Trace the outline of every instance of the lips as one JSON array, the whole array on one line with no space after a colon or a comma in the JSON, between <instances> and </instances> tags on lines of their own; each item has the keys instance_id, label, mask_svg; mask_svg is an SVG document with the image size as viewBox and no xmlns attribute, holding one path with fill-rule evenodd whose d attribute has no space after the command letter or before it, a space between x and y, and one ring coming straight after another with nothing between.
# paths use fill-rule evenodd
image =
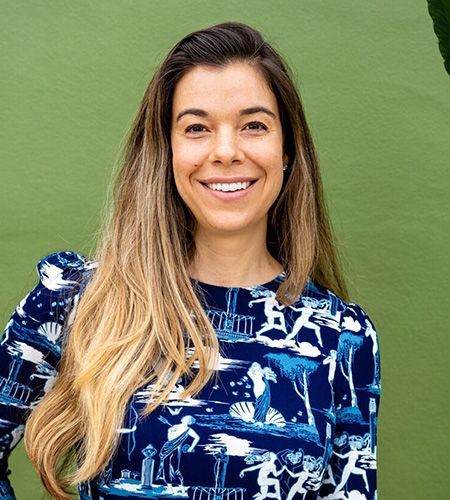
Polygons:
<instances>
[{"instance_id":1,"label":"lips","mask_svg":"<svg viewBox=\"0 0 450 500\"><path fill-rule=\"evenodd\" d=\"M255 189L255 185L258 179L255 179L246 189L242 189L234 191L224 191L214 190L210 188L202 182L198 183L204 187L205 191L215 198L220 200L227 201L232 201L241 199L247 196Z\"/></svg>"}]
</instances>

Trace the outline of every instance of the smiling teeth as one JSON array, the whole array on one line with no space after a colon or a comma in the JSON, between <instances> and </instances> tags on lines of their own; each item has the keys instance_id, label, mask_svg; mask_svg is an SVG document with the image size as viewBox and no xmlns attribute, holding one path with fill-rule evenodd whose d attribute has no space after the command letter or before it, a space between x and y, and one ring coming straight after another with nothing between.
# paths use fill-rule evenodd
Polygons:
<instances>
[{"instance_id":1,"label":"smiling teeth","mask_svg":"<svg viewBox=\"0 0 450 500\"><path fill-rule=\"evenodd\" d=\"M251 183L252 182L240 182L236 183L233 183L229 184L223 183L219 183L207 184L208 187L214 190L225 191L233 191L245 189L249 187Z\"/></svg>"}]
</instances>

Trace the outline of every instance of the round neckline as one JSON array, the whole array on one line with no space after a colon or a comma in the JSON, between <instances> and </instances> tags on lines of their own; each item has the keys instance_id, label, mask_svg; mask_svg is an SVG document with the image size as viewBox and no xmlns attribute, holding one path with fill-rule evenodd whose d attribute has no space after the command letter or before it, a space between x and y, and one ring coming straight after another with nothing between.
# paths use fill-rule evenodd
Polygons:
<instances>
[{"instance_id":1,"label":"round neckline","mask_svg":"<svg viewBox=\"0 0 450 500\"><path fill-rule=\"evenodd\" d=\"M285 276L285 270L282 270L276 277L271 280L261 284L256 284L252 285L235 287L231 286L226 286L208 283L206 283L197 279L191 278L191 281L194 282L203 288L220 291L232 289L250 289L259 288L276 289Z\"/></svg>"}]
</instances>

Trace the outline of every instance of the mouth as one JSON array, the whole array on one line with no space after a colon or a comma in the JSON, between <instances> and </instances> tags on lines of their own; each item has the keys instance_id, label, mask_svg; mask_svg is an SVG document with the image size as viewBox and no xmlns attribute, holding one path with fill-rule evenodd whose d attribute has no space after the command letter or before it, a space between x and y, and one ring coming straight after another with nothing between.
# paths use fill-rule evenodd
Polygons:
<instances>
[{"instance_id":1,"label":"mouth","mask_svg":"<svg viewBox=\"0 0 450 500\"><path fill-rule=\"evenodd\" d=\"M257 181L259 179L255 179L251 181L250 180L250 185L251 185ZM207 183L199 181L202 184L207 187L209 187ZM221 191L224 192L236 192L234 191Z\"/></svg>"},{"instance_id":2,"label":"mouth","mask_svg":"<svg viewBox=\"0 0 450 500\"><path fill-rule=\"evenodd\" d=\"M257 183L258 179L256 179L250 182L249 186L243 189L239 189L232 191L227 191L215 190L211 188L206 184L199 181L199 183L205 188L206 192L210 194L216 198L222 200L229 200L227 201L237 200L245 197L249 194L254 190L254 185Z\"/></svg>"}]
</instances>

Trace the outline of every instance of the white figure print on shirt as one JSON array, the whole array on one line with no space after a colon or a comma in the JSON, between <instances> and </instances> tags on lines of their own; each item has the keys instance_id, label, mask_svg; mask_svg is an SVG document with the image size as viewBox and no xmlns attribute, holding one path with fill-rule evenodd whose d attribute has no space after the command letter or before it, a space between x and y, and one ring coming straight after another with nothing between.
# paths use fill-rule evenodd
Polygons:
<instances>
[{"instance_id":1,"label":"white figure print on shirt","mask_svg":"<svg viewBox=\"0 0 450 500\"><path fill-rule=\"evenodd\" d=\"M337 362L337 351L333 349L329 351L331 352L330 353L327 357L326 356L322 362L323 365L329 365L328 380L328 382L331 388L333 388L333 383L335 375L336 368ZM330 404L330 413L333 413L333 401L331 401Z\"/></svg>"},{"instance_id":2,"label":"white figure print on shirt","mask_svg":"<svg viewBox=\"0 0 450 500\"><path fill-rule=\"evenodd\" d=\"M159 415L158 419L170 426L167 433L167 440L162 447L159 454L160 461L160 465L158 469L156 479L160 480L167 484L184 485L184 480L180 468L181 456L182 450L185 454L192 452L199 441L201 437L190 426L197 421L194 416L186 415L181 418L180 423L172 425L163 417ZM189 437L193 440L190 445L184 444ZM175 460L175 465L172 461Z\"/></svg>"},{"instance_id":3,"label":"white figure print on shirt","mask_svg":"<svg viewBox=\"0 0 450 500\"><path fill-rule=\"evenodd\" d=\"M263 368L258 362L253 362L247 372L247 374L252 383L252 391L255 398L255 403L243 401L231 404L228 412L231 416L259 426L266 424L273 424L282 428L285 424L285 420L282 414L277 410L270 406L271 401L271 397L269 381L277 383L277 378L275 373L271 368L267 367Z\"/></svg>"},{"instance_id":4,"label":"white figure print on shirt","mask_svg":"<svg viewBox=\"0 0 450 500\"><path fill-rule=\"evenodd\" d=\"M253 384L253 393L255 397L255 402L253 420L257 425L263 425L266 420L271 401L269 381L277 382L277 378L273 370L267 367L263 369L259 363L255 362L254 361L247 372L248 375Z\"/></svg>"},{"instance_id":5,"label":"white figure print on shirt","mask_svg":"<svg viewBox=\"0 0 450 500\"><path fill-rule=\"evenodd\" d=\"M42 363L37 366L37 370L30 376L30 381L36 378L45 380L42 397L38 398L30 404L30 409L35 408L43 398L53 387L56 382L57 377L58 373L56 369L52 368L48 363Z\"/></svg>"},{"instance_id":6,"label":"white figure print on shirt","mask_svg":"<svg viewBox=\"0 0 450 500\"><path fill-rule=\"evenodd\" d=\"M283 468L292 478L296 478L297 480L291 487L286 500L293 500L297 494L305 495L312 487L304 488L305 483L310 482L309 486L311 486L318 483L322 472L321 465L321 458L316 459L309 455L305 455L302 462L303 470L297 473L291 472L287 466L283 466Z\"/></svg>"},{"instance_id":7,"label":"white figure print on shirt","mask_svg":"<svg viewBox=\"0 0 450 500\"><path fill-rule=\"evenodd\" d=\"M301 313L297 319L296 319L291 332L287 335L286 340L295 339L300 329L304 328L308 328L314 331L318 342L321 347L323 346L320 330L321 330L320 326L312 321L311 320L314 314L314 309L307 307L302 306L298 308L291 306L290 309Z\"/></svg>"},{"instance_id":8,"label":"white figure print on shirt","mask_svg":"<svg viewBox=\"0 0 450 500\"><path fill-rule=\"evenodd\" d=\"M371 457L372 453L370 449L370 436L366 435L364 439L356 435L350 435L348 438L348 443L351 450L344 454L340 454L335 451L333 453L341 459L347 459L347 461L342 472L341 480L337 486L334 493L338 493L346 484L351 474L361 475L364 481L365 486L367 491L369 488L366 470L356 465L359 458L366 457ZM370 468L370 464L369 466L366 468ZM363 449L363 444L365 445Z\"/></svg>"},{"instance_id":9,"label":"white figure print on shirt","mask_svg":"<svg viewBox=\"0 0 450 500\"><path fill-rule=\"evenodd\" d=\"M277 470L275 462L277 459L277 455L273 452L267 452L261 457L262 462L244 469L239 473L239 477L243 478L245 473L255 470L258 470L257 483L261 490L255 494L253 498L256 500L261 500L267 498L275 498L281 500L280 482L278 478L282 472L283 469ZM254 461L255 457L249 456L250 461ZM275 490L270 492L269 493L269 488Z\"/></svg>"},{"instance_id":10,"label":"white figure print on shirt","mask_svg":"<svg viewBox=\"0 0 450 500\"><path fill-rule=\"evenodd\" d=\"M379 374L379 354L377 338L377 334L373 327L371 322L366 319L365 322L366 326L365 335L366 337L370 337L372 342L372 353L374 361L374 367L372 385L373 388L379 388L379 384L376 382L380 379Z\"/></svg>"},{"instance_id":11,"label":"white figure print on shirt","mask_svg":"<svg viewBox=\"0 0 450 500\"><path fill-rule=\"evenodd\" d=\"M255 303L263 302L264 306L264 314L267 320L262 324L262 328L255 332L256 339L261 339L261 337L271 339L263 335L263 333L272 330L280 330L284 333L287 334L284 315L282 311L286 308L276 300L276 294L270 290L256 290L251 291L251 296L261 297L252 300L248 302L248 307L252 308ZM278 320L278 323L275 321Z\"/></svg>"}]
</instances>

